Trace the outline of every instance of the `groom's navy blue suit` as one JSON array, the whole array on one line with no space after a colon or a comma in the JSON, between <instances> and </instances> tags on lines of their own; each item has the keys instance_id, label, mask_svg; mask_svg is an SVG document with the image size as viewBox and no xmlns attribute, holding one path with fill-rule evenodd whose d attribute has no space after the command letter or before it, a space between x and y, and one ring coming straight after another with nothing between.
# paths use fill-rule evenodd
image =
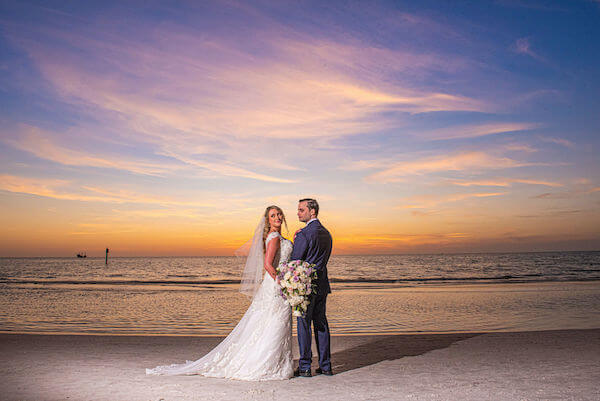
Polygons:
<instances>
[{"instance_id":1,"label":"groom's navy blue suit","mask_svg":"<svg viewBox=\"0 0 600 401\"><path fill-rule=\"evenodd\" d=\"M316 286L316 294L312 295L307 310L306 317L297 317L297 323L300 358L299 363L299 370L307 370L311 369L312 354L311 349L311 321L314 326L315 334L315 341L318 349L319 363L320 368L325 371L331 370L330 353L330 336L326 313L326 298L331 291L327 271L327 265L332 249L332 237L326 228L322 226L319 220L313 220L297 233L294 242L291 260L302 260L316 265L317 275L317 282L312 284L314 289Z\"/></svg>"}]
</instances>

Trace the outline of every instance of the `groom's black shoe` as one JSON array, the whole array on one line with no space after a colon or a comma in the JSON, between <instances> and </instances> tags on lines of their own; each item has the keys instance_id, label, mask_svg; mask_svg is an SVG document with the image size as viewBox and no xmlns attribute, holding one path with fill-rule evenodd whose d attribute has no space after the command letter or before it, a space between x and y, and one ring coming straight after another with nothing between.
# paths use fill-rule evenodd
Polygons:
<instances>
[{"instance_id":1,"label":"groom's black shoe","mask_svg":"<svg viewBox=\"0 0 600 401\"><path fill-rule=\"evenodd\" d=\"M317 368L315 372L317 375L321 374L329 376L332 376L333 374L332 370L322 370L321 368Z\"/></svg>"},{"instance_id":2,"label":"groom's black shoe","mask_svg":"<svg viewBox=\"0 0 600 401\"><path fill-rule=\"evenodd\" d=\"M296 369L294 373L294 376L307 377L312 377L311 369L305 370Z\"/></svg>"}]
</instances>

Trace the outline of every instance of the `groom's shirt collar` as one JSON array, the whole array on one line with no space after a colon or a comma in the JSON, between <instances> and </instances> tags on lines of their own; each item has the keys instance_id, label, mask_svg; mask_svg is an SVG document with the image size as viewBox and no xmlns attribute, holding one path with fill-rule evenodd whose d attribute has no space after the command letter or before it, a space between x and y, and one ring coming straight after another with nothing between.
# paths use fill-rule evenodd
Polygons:
<instances>
[{"instance_id":1,"label":"groom's shirt collar","mask_svg":"<svg viewBox=\"0 0 600 401\"><path fill-rule=\"evenodd\" d=\"M310 220L306 223L306 227L307 226L312 222L318 220L318 218L314 218Z\"/></svg>"}]
</instances>

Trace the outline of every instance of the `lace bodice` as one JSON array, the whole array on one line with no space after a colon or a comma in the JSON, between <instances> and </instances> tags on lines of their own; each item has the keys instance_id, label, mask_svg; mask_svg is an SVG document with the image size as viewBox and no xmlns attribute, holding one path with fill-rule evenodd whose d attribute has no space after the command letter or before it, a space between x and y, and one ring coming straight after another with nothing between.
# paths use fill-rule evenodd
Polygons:
<instances>
[{"instance_id":1,"label":"lace bodice","mask_svg":"<svg viewBox=\"0 0 600 401\"><path fill-rule=\"evenodd\" d=\"M292 252L293 246L292 242L284 238L280 233L276 232L271 232L267 237L265 241L266 246L274 238L279 237L280 241L280 248L278 252L275 256L273 263L273 266L278 266L282 263L288 262Z\"/></svg>"}]
</instances>

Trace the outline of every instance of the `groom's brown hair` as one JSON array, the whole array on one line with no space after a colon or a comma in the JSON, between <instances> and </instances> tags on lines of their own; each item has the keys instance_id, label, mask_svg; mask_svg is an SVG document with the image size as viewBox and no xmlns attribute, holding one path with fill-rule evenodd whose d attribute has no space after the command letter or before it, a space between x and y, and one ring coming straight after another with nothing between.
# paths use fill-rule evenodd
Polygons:
<instances>
[{"instance_id":1,"label":"groom's brown hair","mask_svg":"<svg viewBox=\"0 0 600 401\"><path fill-rule=\"evenodd\" d=\"M299 199L299 203L303 202L307 202L307 206L309 210L314 210L315 212L315 217L318 216L319 209L319 205L317 201L315 199L309 198Z\"/></svg>"}]
</instances>

